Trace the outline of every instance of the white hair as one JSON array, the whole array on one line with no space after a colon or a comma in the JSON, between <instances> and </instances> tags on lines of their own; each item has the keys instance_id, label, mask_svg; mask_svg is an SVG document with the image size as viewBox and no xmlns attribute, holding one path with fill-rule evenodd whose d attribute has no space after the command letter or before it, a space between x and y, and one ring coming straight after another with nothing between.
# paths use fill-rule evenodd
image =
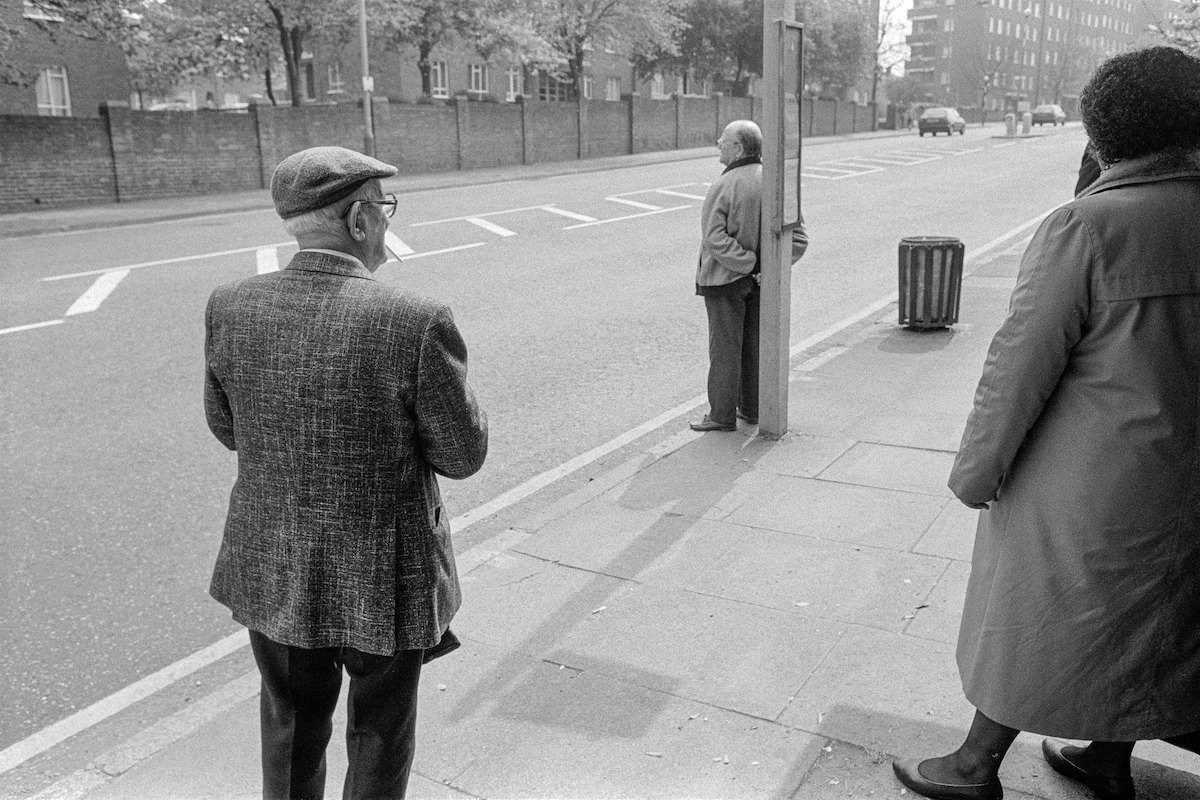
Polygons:
<instances>
[{"instance_id":1,"label":"white hair","mask_svg":"<svg viewBox=\"0 0 1200 800\"><path fill-rule=\"evenodd\" d=\"M369 190L373 181L368 180L346 198L336 203L283 220L284 227L288 234L295 238L315 234L323 234L344 235L345 231L344 213L352 201L370 199Z\"/></svg>"}]
</instances>

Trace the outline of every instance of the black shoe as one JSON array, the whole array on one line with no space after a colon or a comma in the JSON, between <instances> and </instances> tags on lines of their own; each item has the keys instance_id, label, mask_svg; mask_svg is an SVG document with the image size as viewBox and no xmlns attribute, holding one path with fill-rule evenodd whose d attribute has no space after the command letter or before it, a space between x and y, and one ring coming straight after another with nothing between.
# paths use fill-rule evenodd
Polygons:
<instances>
[{"instance_id":1,"label":"black shoe","mask_svg":"<svg viewBox=\"0 0 1200 800\"><path fill-rule=\"evenodd\" d=\"M978 784L948 784L932 781L924 777L919 770L920 761L914 759L893 761L893 769L898 779L908 788L932 800L1003 800L1003 789L998 779Z\"/></svg>"},{"instance_id":2,"label":"black shoe","mask_svg":"<svg viewBox=\"0 0 1200 800\"><path fill-rule=\"evenodd\" d=\"M756 416L752 417L747 415L739 409L736 414L738 418L744 421L749 425L758 425L758 417Z\"/></svg>"},{"instance_id":3,"label":"black shoe","mask_svg":"<svg viewBox=\"0 0 1200 800\"><path fill-rule=\"evenodd\" d=\"M1099 776L1089 772L1069 759L1071 755L1077 755L1083 748L1052 739L1043 739L1042 750L1044 758L1053 769L1063 776L1083 784L1092 790L1099 800L1135 800L1135 788L1131 778L1115 778Z\"/></svg>"},{"instance_id":4,"label":"black shoe","mask_svg":"<svg viewBox=\"0 0 1200 800\"><path fill-rule=\"evenodd\" d=\"M736 430L736 424L732 424L720 423L713 420L706 414L701 421L688 423L692 430L700 432L717 431L732 431Z\"/></svg>"}]
</instances>

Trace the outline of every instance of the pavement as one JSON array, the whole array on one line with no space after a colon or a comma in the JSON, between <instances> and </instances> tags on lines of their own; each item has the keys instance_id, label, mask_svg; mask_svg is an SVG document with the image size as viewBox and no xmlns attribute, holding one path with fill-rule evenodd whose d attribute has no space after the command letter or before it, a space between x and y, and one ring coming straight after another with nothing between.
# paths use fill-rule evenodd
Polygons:
<instances>
[{"instance_id":1,"label":"pavement","mask_svg":"<svg viewBox=\"0 0 1200 800\"><path fill-rule=\"evenodd\" d=\"M899 327L894 303L809 342L792 360L788 434L770 441L743 424L736 432L696 434L678 417L675 434L644 449L568 494L523 502L521 517L498 537L459 556L464 603L452 626L465 645L427 667L422 682L417 753L410 798L796 798L800 800L913 797L892 776L891 759L947 753L961 742L974 712L962 696L953 655L977 513L956 502L945 484L989 342L1006 310L1022 244L1019 239L967 257L959 322L944 330L915 331ZM40 798L254 798L260 795L256 674L244 647L232 655L228 680L197 690L184 725L148 715L142 732L98 747L77 770L32 796ZM1200 799L1200 758L1153 741L1137 745L1134 769L1140 800ZM1022 733L1000 772L1008 800L1084 800L1092 795L1055 774L1040 757L1040 737ZM329 753L328 793L337 797L346 766L341 704ZM159 213L195 209L190 200L155 203Z\"/></svg>"}]
</instances>

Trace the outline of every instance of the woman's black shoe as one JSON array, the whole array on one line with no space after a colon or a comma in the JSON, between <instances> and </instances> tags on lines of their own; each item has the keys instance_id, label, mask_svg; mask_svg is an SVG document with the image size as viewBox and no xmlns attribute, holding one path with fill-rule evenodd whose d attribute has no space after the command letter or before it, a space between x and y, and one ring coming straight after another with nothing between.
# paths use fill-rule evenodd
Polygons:
<instances>
[{"instance_id":1,"label":"woman's black shoe","mask_svg":"<svg viewBox=\"0 0 1200 800\"><path fill-rule=\"evenodd\" d=\"M1070 760L1069 755L1075 755L1083 749L1065 742L1048 739L1044 739L1042 743L1043 756L1050 766L1059 774L1083 784L1092 790L1099 800L1135 800L1135 790L1132 778L1113 778L1096 775L1086 770Z\"/></svg>"}]
</instances>

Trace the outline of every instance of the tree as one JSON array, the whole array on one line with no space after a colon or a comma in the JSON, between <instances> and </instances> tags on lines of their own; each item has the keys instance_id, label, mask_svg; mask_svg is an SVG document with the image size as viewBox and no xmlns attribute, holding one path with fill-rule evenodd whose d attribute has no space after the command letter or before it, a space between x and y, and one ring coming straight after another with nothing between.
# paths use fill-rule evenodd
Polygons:
<instances>
[{"instance_id":1,"label":"tree","mask_svg":"<svg viewBox=\"0 0 1200 800\"><path fill-rule=\"evenodd\" d=\"M407 45L415 47L418 54L417 65L421 80L422 94L426 97L432 96L432 64L430 57L433 48L455 35L468 33L478 23L474 12L476 4L470 0L372 0L372 17L380 21L383 39L389 48L397 50Z\"/></svg>"},{"instance_id":2,"label":"tree","mask_svg":"<svg viewBox=\"0 0 1200 800\"><path fill-rule=\"evenodd\" d=\"M871 103L876 104L879 83L885 75L890 75L893 69L906 61L909 55L909 49L904 40L906 25L904 18L906 6L904 0L887 0L881 5L879 24L875 40L874 55L869 76L872 80Z\"/></svg>"},{"instance_id":3,"label":"tree","mask_svg":"<svg viewBox=\"0 0 1200 800\"><path fill-rule=\"evenodd\" d=\"M276 31L283 55L292 105L299 106L304 102L301 90L300 65L306 39L311 36L337 37L353 27L357 21L357 7L349 0L262 0ZM250 16L247 21L253 22L255 7L243 2L242 6Z\"/></svg>"},{"instance_id":4,"label":"tree","mask_svg":"<svg viewBox=\"0 0 1200 800\"><path fill-rule=\"evenodd\" d=\"M1176 10L1168 14L1163 22L1148 26L1154 32L1168 44L1178 47L1195 56L1200 56L1200 0L1190 0L1180 4Z\"/></svg>"},{"instance_id":5,"label":"tree","mask_svg":"<svg viewBox=\"0 0 1200 800\"><path fill-rule=\"evenodd\" d=\"M684 0L558 0L554 3L533 0L540 10L536 17L537 29L540 36L549 46L554 56L564 65L577 97L582 97L584 70L587 49L598 45L611 46L622 50L637 62L647 63L678 54L676 38L684 24L680 14Z\"/></svg>"},{"instance_id":6,"label":"tree","mask_svg":"<svg viewBox=\"0 0 1200 800\"><path fill-rule=\"evenodd\" d=\"M797 17L804 23L807 41L805 51L805 73L808 84L822 94L841 96L854 86L865 65L869 65L874 49L873 37L877 23L870 19L865 6L854 0L823 0L798 6Z\"/></svg>"}]
</instances>

